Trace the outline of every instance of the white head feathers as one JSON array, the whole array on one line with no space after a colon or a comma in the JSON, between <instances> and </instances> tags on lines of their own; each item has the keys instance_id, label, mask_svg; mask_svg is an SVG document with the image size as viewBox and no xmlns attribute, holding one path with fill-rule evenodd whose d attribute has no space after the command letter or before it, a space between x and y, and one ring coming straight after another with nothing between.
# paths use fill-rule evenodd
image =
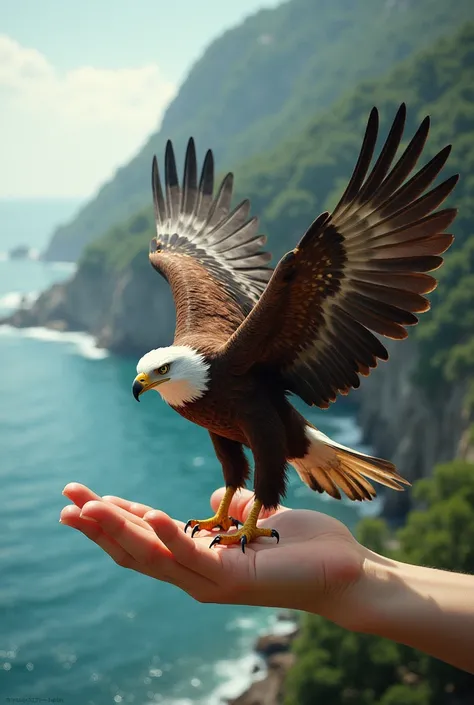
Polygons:
<instances>
[{"instance_id":1,"label":"white head feathers","mask_svg":"<svg viewBox=\"0 0 474 705\"><path fill-rule=\"evenodd\" d=\"M164 365L169 365L169 372L165 375L169 380L160 384L155 389L170 406L178 407L190 402L195 401L204 395L208 388L209 372L209 365L203 355L192 348L187 346L170 346L152 350L144 355L137 364L137 374L144 373L150 376L152 380L160 377L153 372Z\"/></svg>"}]
</instances>

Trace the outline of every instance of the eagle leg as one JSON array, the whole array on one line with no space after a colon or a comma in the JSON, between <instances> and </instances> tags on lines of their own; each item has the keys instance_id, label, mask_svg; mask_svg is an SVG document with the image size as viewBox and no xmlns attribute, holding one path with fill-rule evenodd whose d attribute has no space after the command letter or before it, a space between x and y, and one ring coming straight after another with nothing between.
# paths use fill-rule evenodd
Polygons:
<instances>
[{"instance_id":1,"label":"eagle leg","mask_svg":"<svg viewBox=\"0 0 474 705\"><path fill-rule=\"evenodd\" d=\"M223 535L219 534L211 541L210 548L216 545L240 545L244 554L246 545L254 541L260 537L271 537L276 538L278 543L280 539L279 534L275 529L263 528L257 527L257 522L260 511L262 507L262 502L256 499L249 515L241 529L231 534Z\"/></svg>"},{"instance_id":2,"label":"eagle leg","mask_svg":"<svg viewBox=\"0 0 474 705\"><path fill-rule=\"evenodd\" d=\"M227 532L232 526L237 527L242 523L228 514L232 499L237 489L244 486L249 473L249 465L241 443L232 440L214 433L210 431L210 437L216 453L217 459L221 462L226 487L226 491L215 516L205 520L189 520L185 527L186 533L188 528L193 527L192 536L203 530L211 531L215 527Z\"/></svg>"},{"instance_id":3,"label":"eagle leg","mask_svg":"<svg viewBox=\"0 0 474 705\"><path fill-rule=\"evenodd\" d=\"M188 528L192 528L192 537L201 530L211 531L214 527L227 532L232 526L237 527L242 523L227 514L228 512L231 501L237 489L233 487L227 487L226 491L217 511L213 517L205 520L198 520L194 519L187 522L184 531L187 532Z\"/></svg>"}]
</instances>

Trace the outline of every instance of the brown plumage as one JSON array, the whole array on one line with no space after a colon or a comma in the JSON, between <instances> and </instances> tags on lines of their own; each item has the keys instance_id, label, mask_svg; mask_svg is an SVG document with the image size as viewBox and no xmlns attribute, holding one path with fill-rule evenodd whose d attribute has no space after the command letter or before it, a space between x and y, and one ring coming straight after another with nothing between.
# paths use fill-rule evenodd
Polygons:
<instances>
[{"instance_id":1,"label":"brown plumage","mask_svg":"<svg viewBox=\"0 0 474 705\"><path fill-rule=\"evenodd\" d=\"M333 212L319 215L296 246L282 258L273 272L268 266L271 255L261 249L267 239L258 233L258 218L249 218L250 206L248 199L231 210L233 175L227 174L214 198L214 169L212 151L206 153L199 183L194 141L188 143L182 187L179 183L172 145L168 141L165 158L165 189L163 193L155 158L152 177L157 233L150 246L150 263L168 280L174 296L177 318L174 347L151 352L138 363L134 395L153 387L186 418L209 429L228 487L242 487L250 471L241 446L251 447L255 463L254 495L266 507L276 506L284 493L287 462L291 462L304 482L315 490L340 499L342 493L354 500L371 500L375 495L372 479L395 489L406 483L391 463L338 445L315 429L290 405L287 395L294 392L308 404L325 408L360 382L388 353L378 336L403 340L419 314L430 309L426 295L436 287L436 279L428 273L438 268L454 237L445 232L457 214L454 208L438 209L457 183L457 174L431 188L449 156L449 145L423 167L413 174L429 133L429 117L424 120L398 160L394 162L404 131L406 108L401 105L377 160L370 170L378 133L378 111L372 109L358 160L345 192ZM197 384L172 370L180 354L194 355ZM213 525L222 524L224 508Z\"/></svg>"}]
</instances>

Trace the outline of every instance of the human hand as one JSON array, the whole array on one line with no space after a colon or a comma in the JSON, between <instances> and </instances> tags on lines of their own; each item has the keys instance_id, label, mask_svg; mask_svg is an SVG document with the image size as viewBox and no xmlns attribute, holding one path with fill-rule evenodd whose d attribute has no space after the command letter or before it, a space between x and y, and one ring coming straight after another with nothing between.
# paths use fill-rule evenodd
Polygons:
<instances>
[{"instance_id":1,"label":"human hand","mask_svg":"<svg viewBox=\"0 0 474 705\"><path fill-rule=\"evenodd\" d=\"M119 565L175 585L200 602L240 604L296 609L318 613L348 628L358 629L358 619L363 619L365 565L369 552L357 542L347 528L336 519L312 510L292 510L282 507L258 522L261 527L269 524L280 532L280 544L261 539L249 545L245 554L237 547L209 547L210 532L202 532L194 539L184 532L184 523L174 520L161 511L117 497L100 497L83 485L72 483L67 485L63 493L74 503L62 509L60 522L78 530L101 547ZM231 515L243 522L249 513L254 495L246 489L235 494L229 511ZM216 511L224 491L223 487L212 494L211 507Z\"/></svg>"}]
</instances>

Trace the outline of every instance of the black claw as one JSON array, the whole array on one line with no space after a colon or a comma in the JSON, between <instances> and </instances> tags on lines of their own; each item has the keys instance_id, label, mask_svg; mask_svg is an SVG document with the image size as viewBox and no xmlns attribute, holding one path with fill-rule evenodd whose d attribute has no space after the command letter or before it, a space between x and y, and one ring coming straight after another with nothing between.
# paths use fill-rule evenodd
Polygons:
<instances>
[{"instance_id":1,"label":"black claw","mask_svg":"<svg viewBox=\"0 0 474 705\"><path fill-rule=\"evenodd\" d=\"M189 520L186 524L184 530L185 533L187 533L188 527L189 529L191 525L193 520Z\"/></svg>"},{"instance_id":2,"label":"black claw","mask_svg":"<svg viewBox=\"0 0 474 705\"><path fill-rule=\"evenodd\" d=\"M217 535L211 542L209 546L209 548L211 548L215 545L219 544L221 540L221 536L219 535Z\"/></svg>"},{"instance_id":3,"label":"black claw","mask_svg":"<svg viewBox=\"0 0 474 705\"><path fill-rule=\"evenodd\" d=\"M277 543L279 543L280 539L280 536L278 531L274 529L272 529L271 532L271 536L277 539Z\"/></svg>"},{"instance_id":4,"label":"black claw","mask_svg":"<svg viewBox=\"0 0 474 705\"><path fill-rule=\"evenodd\" d=\"M248 541L247 536L244 534L241 539L240 541L243 554L244 552L245 554L245 546L247 545Z\"/></svg>"},{"instance_id":5,"label":"black claw","mask_svg":"<svg viewBox=\"0 0 474 705\"><path fill-rule=\"evenodd\" d=\"M194 538L195 534L199 532L200 530L200 525L198 524L196 524L193 529L191 536L191 538Z\"/></svg>"},{"instance_id":6,"label":"black claw","mask_svg":"<svg viewBox=\"0 0 474 705\"><path fill-rule=\"evenodd\" d=\"M242 525L243 525L243 523L233 517L229 517L229 518L231 521L233 526L237 528Z\"/></svg>"}]
</instances>

